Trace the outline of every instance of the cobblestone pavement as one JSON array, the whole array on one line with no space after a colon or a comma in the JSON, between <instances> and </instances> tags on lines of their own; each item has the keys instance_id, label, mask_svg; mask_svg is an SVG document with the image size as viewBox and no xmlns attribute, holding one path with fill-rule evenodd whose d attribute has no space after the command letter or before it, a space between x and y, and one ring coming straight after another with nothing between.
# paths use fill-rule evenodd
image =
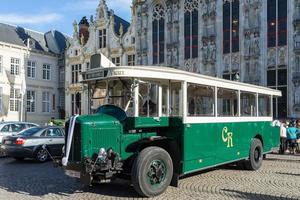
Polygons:
<instances>
[{"instance_id":1,"label":"cobblestone pavement","mask_svg":"<svg viewBox=\"0 0 300 200\"><path fill-rule=\"evenodd\" d=\"M300 199L300 155L279 155L271 154L264 160L262 168L257 172L239 170L232 166L222 167L199 173L180 179L178 188L171 187L162 195L153 199L182 199L186 200L191 199L276 199ZM29 160L27 161L19 162L9 158L0 158L0 200L14 200L59 199L80 199L84 200L105 199L137 199L138 197L133 188L126 182L120 180L110 183L100 184L92 188L82 186L77 179L66 176L62 170L53 168L51 162L40 164Z\"/></svg>"}]
</instances>

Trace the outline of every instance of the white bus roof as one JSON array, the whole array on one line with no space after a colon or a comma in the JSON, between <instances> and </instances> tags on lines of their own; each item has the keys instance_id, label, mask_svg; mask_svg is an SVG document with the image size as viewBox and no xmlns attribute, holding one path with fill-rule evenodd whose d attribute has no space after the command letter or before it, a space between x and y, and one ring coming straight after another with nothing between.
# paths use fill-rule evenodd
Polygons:
<instances>
[{"instance_id":1,"label":"white bus roof","mask_svg":"<svg viewBox=\"0 0 300 200\"><path fill-rule=\"evenodd\" d=\"M186 82L218 87L238 90L251 92L271 95L276 96L281 96L281 91L272 89L265 87L234 81L203 75L196 73L189 72L178 69L168 67L154 66L117 66L119 67L101 68L95 68L83 73L83 82L99 80L116 77L142 78L149 79L159 79L179 81L186 81Z\"/></svg>"}]
</instances>

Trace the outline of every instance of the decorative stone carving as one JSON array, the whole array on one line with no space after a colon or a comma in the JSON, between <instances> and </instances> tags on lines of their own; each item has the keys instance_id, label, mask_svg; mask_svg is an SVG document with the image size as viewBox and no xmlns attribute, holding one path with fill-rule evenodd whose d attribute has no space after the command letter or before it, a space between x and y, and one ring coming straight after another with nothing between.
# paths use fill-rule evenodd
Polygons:
<instances>
[{"instance_id":1,"label":"decorative stone carving","mask_svg":"<svg viewBox=\"0 0 300 200\"><path fill-rule=\"evenodd\" d=\"M167 52L167 56L166 54L167 58L167 65L170 66L172 65L172 53L171 49L168 49Z\"/></svg>"},{"instance_id":2,"label":"decorative stone carving","mask_svg":"<svg viewBox=\"0 0 300 200\"><path fill-rule=\"evenodd\" d=\"M283 48L280 48L278 52L278 64L281 65L286 65L286 50L283 46Z\"/></svg>"},{"instance_id":3,"label":"decorative stone carving","mask_svg":"<svg viewBox=\"0 0 300 200\"><path fill-rule=\"evenodd\" d=\"M208 62L209 52L208 46L206 42L204 42L202 48L202 57L203 63L207 63Z\"/></svg>"},{"instance_id":4,"label":"decorative stone carving","mask_svg":"<svg viewBox=\"0 0 300 200\"><path fill-rule=\"evenodd\" d=\"M224 61L224 71L229 71L230 65L230 55L225 55L223 59Z\"/></svg>"},{"instance_id":5,"label":"decorative stone carving","mask_svg":"<svg viewBox=\"0 0 300 200\"><path fill-rule=\"evenodd\" d=\"M176 23L179 21L179 13L178 4L173 4L173 22Z\"/></svg>"},{"instance_id":6,"label":"decorative stone carving","mask_svg":"<svg viewBox=\"0 0 300 200\"><path fill-rule=\"evenodd\" d=\"M171 6L168 6L167 11L167 23L172 23L172 15L173 11Z\"/></svg>"},{"instance_id":7,"label":"decorative stone carving","mask_svg":"<svg viewBox=\"0 0 300 200\"><path fill-rule=\"evenodd\" d=\"M267 65L270 66L275 66L276 64L276 49L272 48L273 49L269 49L268 52L268 58Z\"/></svg>"},{"instance_id":8,"label":"decorative stone carving","mask_svg":"<svg viewBox=\"0 0 300 200\"><path fill-rule=\"evenodd\" d=\"M209 60L214 63L216 60L216 45L214 41L211 41L209 44Z\"/></svg>"},{"instance_id":9,"label":"decorative stone carving","mask_svg":"<svg viewBox=\"0 0 300 200\"><path fill-rule=\"evenodd\" d=\"M140 54L137 56L137 63L138 65L142 65L142 58Z\"/></svg>"},{"instance_id":10,"label":"decorative stone carving","mask_svg":"<svg viewBox=\"0 0 300 200\"><path fill-rule=\"evenodd\" d=\"M244 55L245 57L249 57L251 53L250 54L251 50L250 51L251 47L251 43L250 32L248 32L245 34L244 43Z\"/></svg>"},{"instance_id":11,"label":"decorative stone carving","mask_svg":"<svg viewBox=\"0 0 300 200\"><path fill-rule=\"evenodd\" d=\"M160 4L158 4L154 7L153 12L153 19L160 20L158 19L165 18L165 11L164 7Z\"/></svg>"},{"instance_id":12,"label":"decorative stone carving","mask_svg":"<svg viewBox=\"0 0 300 200\"><path fill-rule=\"evenodd\" d=\"M208 11L210 16L215 16L216 14L216 1L214 0L210 0L209 5L209 10Z\"/></svg>"},{"instance_id":13,"label":"decorative stone carving","mask_svg":"<svg viewBox=\"0 0 300 200\"><path fill-rule=\"evenodd\" d=\"M78 24L76 20L73 22L73 29L74 33L78 33Z\"/></svg>"},{"instance_id":14,"label":"decorative stone carving","mask_svg":"<svg viewBox=\"0 0 300 200\"><path fill-rule=\"evenodd\" d=\"M251 56L258 57L260 54L260 38L258 34L259 33L254 33L256 34L251 34L251 43L250 52Z\"/></svg>"},{"instance_id":15,"label":"decorative stone carving","mask_svg":"<svg viewBox=\"0 0 300 200\"><path fill-rule=\"evenodd\" d=\"M297 30L294 35L294 49L296 50L300 50L300 31L298 30Z\"/></svg>"},{"instance_id":16,"label":"decorative stone carving","mask_svg":"<svg viewBox=\"0 0 300 200\"><path fill-rule=\"evenodd\" d=\"M208 5L206 1L207 0L203 0L205 1L202 1L202 15L205 19L206 15L207 17L209 13L208 9Z\"/></svg>"},{"instance_id":17,"label":"decorative stone carving","mask_svg":"<svg viewBox=\"0 0 300 200\"><path fill-rule=\"evenodd\" d=\"M239 54L237 53L235 54L233 54L232 57L232 70L236 71L239 70L240 63Z\"/></svg>"},{"instance_id":18,"label":"decorative stone carving","mask_svg":"<svg viewBox=\"0 0 300 200\"><path fill-rule=\"evenodd\" d=\"M178 65L178 48L176 47L174 47L172 51L172 62L173 60L172 64L176 66Z\"/></svg>"}]
</instances>

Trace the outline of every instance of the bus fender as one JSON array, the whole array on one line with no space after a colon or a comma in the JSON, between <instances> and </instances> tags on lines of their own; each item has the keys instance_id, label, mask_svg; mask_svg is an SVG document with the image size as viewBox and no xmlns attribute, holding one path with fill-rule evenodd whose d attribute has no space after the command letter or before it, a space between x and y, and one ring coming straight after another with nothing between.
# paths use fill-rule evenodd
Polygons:
<instances>
[{"instance_id":1,"label":"bus fender","mask_svg":"<svg viewBox=\"0 0 300 200\"><path fill-rule=\"evenodd\" d=\"M137 153L141 151L145 148L151 146L156 146L162 148L168 152L172 159L173 165L173 170L174 168L172 180L170 185L174 187L178 187L178 182L180 174L181 168L181 155L179 146L176 141L170 138L162 137L158 137L156 138L146 138L138 141L128 146L129 147L125 150L128 152L135 152Z\"/></svg>"}]
</instances>

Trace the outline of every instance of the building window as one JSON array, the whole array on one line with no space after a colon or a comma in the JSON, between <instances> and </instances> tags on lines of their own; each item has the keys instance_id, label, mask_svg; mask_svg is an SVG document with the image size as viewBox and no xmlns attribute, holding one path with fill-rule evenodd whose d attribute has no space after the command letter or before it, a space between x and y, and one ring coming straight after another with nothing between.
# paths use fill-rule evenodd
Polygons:
<instances>
[{"instance_id":1,"label":"building window","mask_svg":"<svg viewBox=\"0 0 300 200\"><path fill-rule=\"evenodd\" d=\"M267 12L268 32L268 47L270 47L283 46L287 44L287 0L268 0L267 3ZM278 32L276 32L276 29L278 29Z\"/></svg>"},{"instance_id":2,"label":"building window","mask_svg":"<svg viewBox=\"0 0 300 200\"><path fill-rule=\"evenodd\" d=\"M0 73L4 72L3 71L3 58L4 57L0 56Z\"/></svg>"},{"instance_id":3,"label":"building window","mask_svg":"<svg viewBox=\"0 0 300 200\"><path fill-rule=\"evenodd\" d=\"M20 73L20 59L16 58L11 58L11 75L19 75Z\"/></svg>"},{"instance_id":4,"label":"building window","mask_svg":"<svg viewBox=\"0 0 300 200\"><path fill-rule=\"evenodd\" d=\"M36 76L36 62L30 61L28 61L27 64L27 77L31 78L35 78Z\"/></svg>"},{"instance_id":5,"label":"building window","mask_svg":"<svg viewBox=\"0 0 300 200\"><path fill-rule=\"evenodd\" d=\"M164 59L165 41L165 36L164 38L165 30L165 21L164 19L165 15L165 11L164 7L160 4L157 4L154 8L153 12L152 31L152 37L153 57L153 64L159 64L164 63Z\"/></svg>"},{"instance_id":6,"label":"building window","mask_svg":"<svg viewBox=\"0 0 300 200\"><path fill-rule=\"evenodd\" d=\"M51 112L50 111L50 93L48 92L43 92L42 95L42 112L47 113Z\"/></svg>"},{"instance_id":7,"label":"building window","mask_svg":"<svg viewBox=\"0 0 300 200\"><path fill-rule=\"evenodd\" d=\"M185 47L185 59L196 58L198 57L198 8L199 4L197 0L189 1L191 0L185 0L185 4L184 23L184 27Z\"/></svg>"},{"instance_id":8,"label":"building window","mask_svg":"<svg viewBox=\"0 0 300 200\"><path fill-rule=\"evenodd\" d=\"M78 65L73 65L71 66L72 70L72 84L78 83L79 81L79 76L81 72L81 64L76 64Z\"/></svg>"},{"instance_id":9,"label":"building window","mask_svg":"<svg viewBox=\"0 0 300 200\"><path fill-rule=\"evenodd\" d=\"M99 30L98 34L99 32L99 48L101 49L102 48L106 48L106 29L101 29L103 30Z\"/></svg>"},{"instance_id":10,"label":"building window","mask_svg":"<svg viewBox=\"0 0 300 200\"><path fill-rule=\"evenodd\" d=\"M88 61L86 64L86 70L90 69L90 63Z\"/></svg>"},{"instance_id":11,"label":"building window","mask_svg":"<svg viewBox=\"0 0 300 200\"><path fill-rule=\"evenodd\" d=\"M135 55L128 55L127 58L127 62L128 66L134 66L135 64Z\"/></svg>"},{"instance_id":12,"label":"building window","mask_svg":"<svg viewBox=\"0 0 300 200\"><path fill-rule=\"evenodd\" d=\"M19 104L21 99L20 90L21 89L17 89L11 88L10 93L10 111L13 111L18 112L19 110Z\"/></svg>"},{"instance_id":13,"label":"building window","mask_svg":"<svg viewBox=\"0 0 300 200\"><path fill-rule=\"evenodd\" d=\"M46 80L50 80L51 78L51 69L50 65L46 64L43 64L43 79Z\"/></svg>"},{"instance_id":14,"label":"building window","mask_svg":"<svg viewBox=\"0 0 300 200\"><path fill-rule=\"evenodd\" d=\"M56 97L54 93L52 96L52 110L55 111L56 109Z\"/></svg>"},{"instance_id":15,"label":"building window","mask_svg":"<svg viewBox=\"0 0 300 200\"><path fill-rule=\"evenodd\" d=\"M79 114L80 116L81 112L81 93L75 93L77 94L72 94L71 97L72 114L72 115Z\"/></svg>"},{"instance_id":16,"label":"building window","mask_svg":"<svg viewBox=\"0 0 300 200\"><path fill-rule=\"evenodd\" d=\"M120 57L114 57L113 59L112 57L112 61L116 66L120 66L121 65L120 61Z\"/></svg>"},{"instance_id":17,"label":"building window","mask_svg":"<svg viewBox=\"0 0 300 200\"><path fill-rule=\"evenodd\" d=\"M36 92L34 91L29 91L28 89L26 97L26 111L29 112L35 112L36 104L35 106L36 102L35 104L36 100Z\"/></svg>"},{"instance_id":18,"label":"building window","mask_svg":"<svg viewBox=\"0 0 300 200\"><path fill-rule=\"evenodd\" d=\"M282 96L278 98L274 98L273 101L273 114L275 118L286 118L287 116L287 70L286 66L282 66L284 67L276 67L268 69L267 74L267 86L273 89L277 89L281 91L282 92Z\"/></svg>"},{"instance_id":19,"label":"building window","mask_svg":"<svg viewBox=\"0 0 300 200\"><path fill-rule=\"evenodd\" d=\"M0 87L0 111L2 114L3 110L3 89L4 88Z\"/></svg>"},{"instance_id":20,"label":"building window","mask_svg":"<svg viewBox=\"0 0 300 200\"><path fill-rule=\"evenodd\" d=\"M223 4L223 52L224 54L238 52L239 50L239 0L228 1L226 0Z\"/></svg>"}]
</instances>

